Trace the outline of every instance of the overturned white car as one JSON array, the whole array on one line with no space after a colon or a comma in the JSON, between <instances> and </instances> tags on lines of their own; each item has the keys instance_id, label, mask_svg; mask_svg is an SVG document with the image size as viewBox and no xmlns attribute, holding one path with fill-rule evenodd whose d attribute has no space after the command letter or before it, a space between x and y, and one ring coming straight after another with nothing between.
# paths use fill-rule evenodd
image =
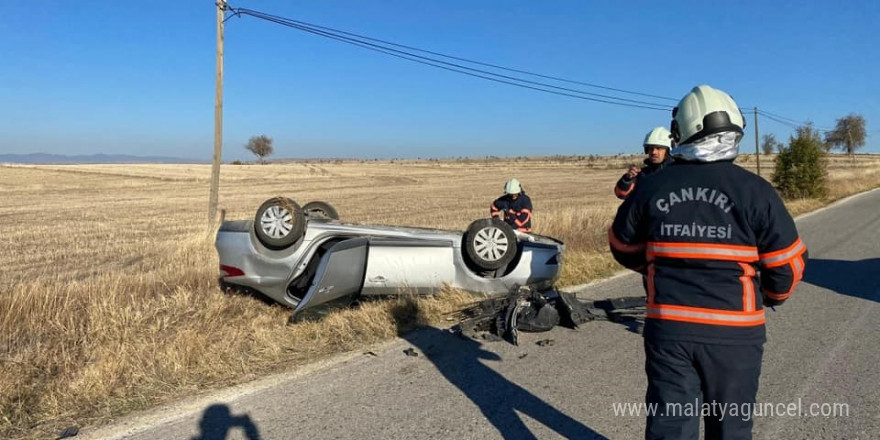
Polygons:
<instances>
[{"instance_id":1,"label":"overturned white car","mask_svg":"<svg viewBox=\"0 0 880 440\"><path fill-rule=\"evenodd\" d=\"M358 295L390 295L406 293L432 294L445 285L479 293L494 294L508 293L514 285L529 285L539 289L549 288L559 276L563 260L564 244L553 238L518 232L499 219L482 219L474 221L465 232L407 227L349 224L339 221L335 208L324 202L312 202L301 207L292 200L278 197L268 200L261 205L253 220L224 221L218 231L216 241L220 262L221 282L224 286L256 291L279 303L294 309L294 314L318 305L352 300Z\"/></svg>"}]
</instances>

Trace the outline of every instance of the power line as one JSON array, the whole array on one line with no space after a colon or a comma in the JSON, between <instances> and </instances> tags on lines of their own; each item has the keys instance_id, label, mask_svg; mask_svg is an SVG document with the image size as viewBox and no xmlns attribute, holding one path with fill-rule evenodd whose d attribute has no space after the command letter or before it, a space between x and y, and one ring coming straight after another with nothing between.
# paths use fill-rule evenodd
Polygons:
<instances>
[{"instance_id":1,"label":"power line","mask_svg":"<svg viewBox=\"0 0 880 440\"><path fill-rule=\"evenodd\" d=\"M595 102L645 109L667 111L672 110L672 105L597 93L545 83L497 73L410 52L413 51L499 70L561 82L651 98L672 101L679 101L675 98L611 87L518 69L451 55L392 42L355 33L283 17L245 8L234 8L227 5L225 9L233 13L229 17L246 15L330 39L417 63L486 80L537 91ZM794 128L811 123L797 120L761 109L756 112L775 122ZM755 110L740 108L744 115L756 114ZM813 126L819 130L825 132L832 131Z\"/></svg>"},{"instance_id":2,"label":"power line","mask_svg":"<svg viewBox=\"0 0 880 440\"><path fill-rule=\"evenodd\" d=\"M384 46L302 24L293 20L244 8L229 8L236 15L247 15L320 36L411 61L483 79L538 91L597 102L632 107L666 111L671 110L671 106L667 104L637 100L589 92L577 89L556 86L551 84L519 78L439 60ZM383 40L370 39L377 42Z\"/></svg>"},{"instance_id":3,"label":"power line","mask_svg":"<svg viewBox=\"0 0 880 440\"><path fill-rule=\"evenodd\" d=\"M289 19L264 13L261 14L306 27L328 31L392 46L460 61L511 72L524 74L547 79L623 93L666 100L677 102L680 99L600 85L597 84L574 80L507 67L499 65L451 55L392 42L363 35L297 20Z\"/></svg>"},{"instance_id":4,"label":"power line","mask_svg":"<svg viewBox=\"0 0 880 440\"><path fill-rule=\"evenodd\" d=\"M777 114L768 111L760 108L759 112L763 114L771 116L791 122L791 123L800 124L802 125L806 123L790 118Z\"/></svg>"},{"instance_id":5,"label":"power line","mask_svg":"<svg viewBox=\"0 0 880 440\"><path fill-rule=\"evenodd\" d=\"M289 24L262 17L258 17L310 33L350 44L403 59L450 71L488 80L538 91L604 103L657 110L669 110L669 108L663 107L659 104L591 93L517 78L441 61L381 46L331 34L326 32ZM634 103L630 104L571 94L577 93L611 99L615 99ZM547 90L540 87L546 87L564 91ZM517 81L529 84L533 84L534 86L512 82ZM244 14L253 15L243 11Z\"/></svg>"},{"instance_id":6,"label":"power line","mask_svg":"<svg viewBox=\"0 0 880 440\"><path fill-rule=\"evenodd\" d=\"M759 114L763 115L765 118L769 119L778 123L789 127L795 129L799 126L798 125L793 123L788 122L781 119L759 112Z\"/></svg>"},{"instance_id":7,"label":"power line","mask_svg":"<svg viewBox=\"0 0 880 440\"><path fill-rule=\"evenodd\" d=\"M762 110L759 110L758 113L763 116L771 120L776 122L787 126L793 129L797 129L802 126L809 125L813 126L816 130L827 133L827 132L833 131L814 126L810 123L795 123L784 120L766 113Z\"/></svg>"},{"instance_id":8,"label":"power line","mask_svg":"<svg viewBox=\"0 0 880 440\"><path fill-rule=\"evenodd\" d=\"M460 73L469 74L461 69L477 73L469 75L485 79L494 80L501 78L498 82L524 87L522 84L515 84L508 81L516 81L539 87L526 87L536 90L553 93L565 96L572 96L567 93L558 93L538 88L543 87L569 92L593 96L606 99L599 99L583 98L592 101L623 105L623 103L607 101L608 99L633 103L632 107L648 108L659 110L668 110L672 108L664 104L635 100L613 96L599 94L537 82L495 73L418 55L403 51L327 32L288 22L286 19L246 9L237 9L238 13L252 16L317 35L340 41L371 50L409 60ZM450 67L445 69L442 65ZM493 77L488 79L487 75Z\"/></svg>"},{"instance_id":9,"label":"power line","mask_svg":"<svg viewBox=\"0 0 880 440\"><path fill-rule=\"evenodd\" d=\"M791 124L795 124L798 126L809 125L813 125L817 129L824 132L832 131L833 130L815 126L815 125L809 121L801 121L770 112L763 109L758 109L759 114L763 115L769 118L772 117L786 121Z\"/></svg>"}]
</instances>

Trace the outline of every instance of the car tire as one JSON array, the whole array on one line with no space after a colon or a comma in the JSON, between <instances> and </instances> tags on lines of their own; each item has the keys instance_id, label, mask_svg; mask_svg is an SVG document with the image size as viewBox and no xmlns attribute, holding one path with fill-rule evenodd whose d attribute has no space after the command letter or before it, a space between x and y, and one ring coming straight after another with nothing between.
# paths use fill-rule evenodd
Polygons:
<instances>
[{"instance_id":1,"label":"car tire","mask_svg":"<svg viewBox=\"0 0 880 440\"><path fill-rule=\"evenodd\" d=\"M495 218L476 220L470 224L464 236L465 253L470 261L479 268L485 270L496 270L506 266L514 259L517 251L517 240L513 228L505 222Z\"/></svg>"},{"instance_id":2,"label":"car tire","mask_svg":"<svg viewBox=\"0 0 880 440\"><path fill-rule=\"evenodd\" d=\"M295 243L303 236L305 229L305 217L302 208L295 202L288 198L277 197L265 201L258 209L254 219L254 231L261 244L270 249L277 250L285 249Z\"/></svg>"},{"instance_id":3,"label":"car tire","mask_svg":"<svg viewBox=\"0 0 880 440\"><path fill-rule=\"evenodd\" d=\"M302 208L306 215L313 216L318 216L330 219L337 220L339 219L339 215L336 209L329 203L321 201L313 201L304 205Z\"/></svg>"}]
</instances>

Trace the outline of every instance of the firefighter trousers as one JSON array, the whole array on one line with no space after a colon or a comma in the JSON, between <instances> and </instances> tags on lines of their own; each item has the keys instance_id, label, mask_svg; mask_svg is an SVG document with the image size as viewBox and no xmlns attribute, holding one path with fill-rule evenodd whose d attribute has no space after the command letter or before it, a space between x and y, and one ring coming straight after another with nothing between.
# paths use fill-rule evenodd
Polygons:
<instances>
[{"instance_id":1,"label":"firefighter trousers","mask_svg":"<svg viewBox=\"0 0 880 440\"><path fill-rule=\"evenodd\" d=\"M648 382L646 397L648 408L655 404L656 412L647 416L645 436L646 440L699 440L699 421L703 418L706 440L733 440L752 439L752 416L758 387L763 351L763 343L747 345L728 345L650 340L645 339L646 362L645 366Z\"/></svg>"}]
</instances>

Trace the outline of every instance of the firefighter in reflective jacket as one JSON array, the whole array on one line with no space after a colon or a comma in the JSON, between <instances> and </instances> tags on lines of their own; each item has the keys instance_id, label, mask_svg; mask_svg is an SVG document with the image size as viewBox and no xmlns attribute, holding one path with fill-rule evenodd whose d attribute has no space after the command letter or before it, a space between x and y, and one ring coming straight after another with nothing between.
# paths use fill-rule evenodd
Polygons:
<instances>
[{"instance_id":1,"label":"firefighter in reflective jacket","mask_svg":"<svg viewBox=\"0 0 880 440\"><path fill-rule=\"evenodd\" d=\"M634 189L638 181L663 169L672 162L672 158L669 152L672 145L671 135L669 131L662 127L656 127L647 134L643 143L644 151L648 157L644 160L644 165L642 168L632 167L619 179L615 186L614 193L620 199L625 199Z\"/></svg>"},{"instance_id":2,"label":"firefighter in reflective jacket","mask_svg":"<svg viewBox=\"0 0 880 440\"><path fill-rule=\"evenodd\" d=\"M733 164L746 121L731 96L708 86L697 86L673 109L672 134L678 146L671 151L675 162L663 172L651 178L651 185L638 187L620 206L609 233L610 248L618 263L644 274L648 309L644 329L648 404L657 404L659 411L646 419L646 439L698 438L700 412L683 413L680 409L701 396L706 439L751 439L752 419L733 412L755 402L765 339L765 306L778 306L790 297L803 273L808 254L792 219L774 189L763 179Z\"/></svg>"},{"instance_id":3,"label":"firefighter in reflective jacket","mask_svg":"<svg viewBox=\"0 0 880 440\"><path fill-rule=\"evenodd\" d=\"M504 188L505 194L494 201L490 208L490 212L491 216L500 218L517 230L523 232L531 232L532 205L529 198L522 189L520 182L515 178L511 178L505 183Z\"/></svg>"}]
</instances>

